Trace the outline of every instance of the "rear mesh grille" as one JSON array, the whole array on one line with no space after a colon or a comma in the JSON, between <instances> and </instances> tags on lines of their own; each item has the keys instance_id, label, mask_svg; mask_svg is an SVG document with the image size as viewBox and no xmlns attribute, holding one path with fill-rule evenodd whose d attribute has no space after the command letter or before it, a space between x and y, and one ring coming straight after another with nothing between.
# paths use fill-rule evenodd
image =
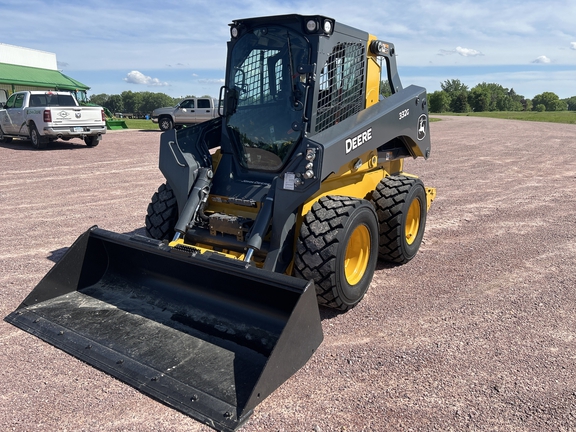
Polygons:
<instances>
[{"instance_id":1,"label":"rear mesh grille","mask_svg":"<svg viewBox=\"0 0 576 432\"><path fill-rule=\"evenodd\" d=\"M320 132L361 111L364 107L364 91L365 51L363 43L343 43L335 46L327 62L321 72L319 82L319 91L315 131Z\"/></svg>"}]
</instances>

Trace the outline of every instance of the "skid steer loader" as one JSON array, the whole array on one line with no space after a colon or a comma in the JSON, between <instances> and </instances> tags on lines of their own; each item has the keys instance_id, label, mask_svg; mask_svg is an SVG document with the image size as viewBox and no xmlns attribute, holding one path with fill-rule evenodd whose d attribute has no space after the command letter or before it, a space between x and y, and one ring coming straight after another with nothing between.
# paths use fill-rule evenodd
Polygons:
<instances>
[{"instance_id":1,"label":"skid steer loader","mask_svg":"<svg viewBox=\"0 0 576 432\"><path fill-rule=\"evenodd\" d=\"M412 85L403 89L397 71L394 45L324 16L287 15L237 20L231 23L225 85L221 88L219 118L191 127L167 131L161 135L159 166L166 179L153 196L146 215L146 236L116 234L93 226L83 234L7 320L167 404L219 430L237 430L263 400L307 362L323 339L318 304L345 312L361 301L371 282L378 257L401 265L414 257L420 247L428 209L436 193L414 176L403 173L403 159L430 156L430 143L426 90ZM383 99L378 92L384 70L393 95Z\"/></svg>"}]
</instances>

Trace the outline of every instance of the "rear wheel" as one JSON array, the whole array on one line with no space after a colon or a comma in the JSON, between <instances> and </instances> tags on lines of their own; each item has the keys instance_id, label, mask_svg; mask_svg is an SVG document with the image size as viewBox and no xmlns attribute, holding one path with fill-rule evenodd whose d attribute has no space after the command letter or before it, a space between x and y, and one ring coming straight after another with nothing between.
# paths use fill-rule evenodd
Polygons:
<instances>
[{"instance_id":1,"label":"rear wheel","mask_svg":"<svg viewBox=\"0 0 576 432\"><path fill-rule=\"evenodd\" d=\"M152 199L147 209L147 215L145 220L146 224L146 233L149 237L160 240L171 240L175 234L174 229L178 216L178 211L177 200L171 187L167 184L162 184L158 189L158 191L153 194Z\"/></svg>"},{"instance_id":2,"label":"rear wheel","mask_svg":"<svg viewBox=\"0 0 576 432\"><path fill-rule=\"evenodd\" d=\"M165 131L169 130L173 128L173 122L171 118L167 117L161 117L159 120L159 126L160 130Z\"/></svg>"},{"instance_id":3,"label":"rear wheel","mask_svg":"<svg viewBox=\"0 0 576 432\"><path fill-rule=\"evenodd\" d=\"M38 149L42 149L46 148L48 142L44 140L39 133L34 123L29 124L29 132L30 140L34 148Z\"/></svg>"},{"instance_id":4,"label":"rear wheel","mask_svg":"<svg viewBox=\"0 0 576 432\"><path fill-rule=\"evenodd\" d=\"M83 138L85 143L88 147L94 147L98 145L99 143L98 136L87 136Z\"/></svg>"},{"instance_id":5,"label":"rear wheel","mask_svg":"<svg viewBox=\"0 0 576 432\"><path fill-rule=\"evenodd\" d=\"M12 137L7 137L5 136L3 131L1 127L0 128L0 143L9 143L12 141Z\"/></svg>"},{"instance_id":6,"label":"rear wheel","mask_svg":"<svg viewBox=\"0 0 576 432\"><path fill-rule=\"evenodd\" d=\"M425 188L420 179L400 175L383 178L373 193L372 201L378 216L379 226L379 256L384 260L402 265L414 258L420 247L424 233L427 213L427 204Z\"/></svg>"},{"instance_id":7,"label":"rear wheel","mask_svg":"<svg viewBox=\"0 0 576 432\"><path fill-rule=\"evenodd\" d=\"M372 279L377 261L378 230L377 217L373 208L368 201L342 196L330 196L319 199L305 217L301 227L295 260L294 274L301 278L314 280L319 304L325 306L345 311L355 306L363 297L368 289Z\"/></svg>"}]
</instances>

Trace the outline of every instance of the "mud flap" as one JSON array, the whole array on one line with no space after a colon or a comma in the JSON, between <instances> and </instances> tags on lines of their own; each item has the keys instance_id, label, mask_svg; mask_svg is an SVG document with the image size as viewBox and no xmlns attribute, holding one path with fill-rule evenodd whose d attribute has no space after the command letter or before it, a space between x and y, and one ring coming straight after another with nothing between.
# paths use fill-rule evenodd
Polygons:
<instances>
[{"instance_id":1,"label":"mud flap","mask_svg":"<svg viewBox=\"0 0 576 432\"><path fill-rule=\"evenodd\" d=\"M246 263L226 258L215 253L199 254L194 249L176 250L158 241L139 236L121 235L93 227L78 238L63 257L40 282L14 313L4 318L9 322L176 409L218 430L231 431L241 426L258 404L305 364L320 344L323 337L314 286L311 282L258 269Z\"/></svg>"}]
</instances>

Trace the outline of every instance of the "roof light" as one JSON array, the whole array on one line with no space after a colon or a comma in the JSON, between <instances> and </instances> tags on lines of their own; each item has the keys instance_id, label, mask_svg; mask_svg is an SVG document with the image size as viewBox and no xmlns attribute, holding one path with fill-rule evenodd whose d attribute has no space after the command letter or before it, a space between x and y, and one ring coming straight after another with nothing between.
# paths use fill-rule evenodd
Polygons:
<instances>
[{"instance_id":1,"label":"roof light","mask_svg":"<svg viewBox=\"0 0 576 432\"><path fill-rule=\"evenodd\" d=\"M325 22L324 20L324 26L323 26L325 34L331 34L332 30L332 22L328 20L326 20Z\"/></svg>"},{"instance_id":2,"label":"roof light","mask_svg":"<svg viewBox=\"0 0 576 432\"><path fill-rule=\"evenodd\" d=\"M238 28L234 26L232 27L231 28L231 34L232 38L237 38L239 33Z\"/></svg>"},{"instance_id":3,"label":"roof light","mask_svg":"<svg viewBox=\"0 0 576 432\"><path fill-rule=\"evenodd\" d=\"M308 20L306 24L306 29L310 32L316 32L318 28L318 24L316 20L310 19L312 20Z\"/></svg>"}]
</instances>

